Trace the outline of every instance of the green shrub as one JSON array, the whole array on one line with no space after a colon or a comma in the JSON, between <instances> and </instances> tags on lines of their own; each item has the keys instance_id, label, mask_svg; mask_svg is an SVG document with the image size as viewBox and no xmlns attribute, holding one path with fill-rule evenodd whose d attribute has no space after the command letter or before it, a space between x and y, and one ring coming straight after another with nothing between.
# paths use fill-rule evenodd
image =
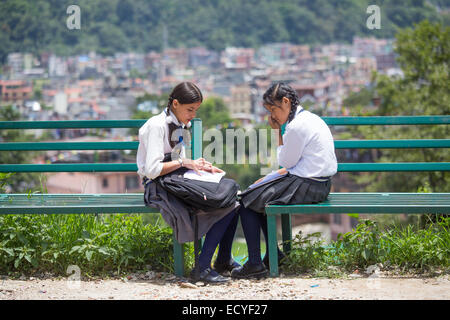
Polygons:
<instances>
[{"instance_id":1,"label":"green shrub","mask_svg":"<svg viewBox=\"0 0 450 320\"><path fill-rule=\"evenodd\" d=\"M449 230L450 218L442 218L422 228L418 225L411 225L401 226L395 225L382 230L376 222L369 220L364 220L353 230L345 234L339 234L337 240L326 246L322 240L312 241L313 236L318 238L319 234L305 235L299 234L292 241L292 250L286 259L283 270L289 273L309 273L317 276L322 275L330 276L344 272L367 268L368 266L380 263L387 268L400 268L405 271L415 271L422 272L429 271L434 268L439 268L448 272L450 265L450 235Z\"/></svg>"},{"instance_id":2,"label":"green shrub","mask_svg":"<svg viewBox=\"0 0 450 320\"><path fill-rule=\"evenodd\" d=\"M21 272L21 273L48 272L65 276L68 265L77 265L85 275L95 275L128 270L138 270L150 266L152 270L173 272L173 257L172 230L168 227L157 224L143 224L142 216L121 214L96 216L91 214L67 214L55 215L8 215L0 216L0 273Z\"/></svg>"}]
</instances>

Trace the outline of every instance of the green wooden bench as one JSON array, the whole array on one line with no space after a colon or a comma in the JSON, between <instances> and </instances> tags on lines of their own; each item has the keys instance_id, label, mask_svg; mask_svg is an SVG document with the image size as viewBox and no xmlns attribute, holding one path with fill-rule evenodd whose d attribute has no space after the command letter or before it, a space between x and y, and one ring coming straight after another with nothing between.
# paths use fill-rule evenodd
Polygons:
<instances>
[{"instance_id":1,"label":"green wooden bench","mask_svg":"<svg viewBox=\"0 0 450 320\"><path fill-rule=\"evenodd\" d=\"M30 196L26 194L0 194L0 214L73 214L87 213L91 214L138 213L155 213L160 211L145 206L142 193L125 193L121 194L41 194ZM0 164L0 172L137 172L137 167L135 163L79 163L75 164ZM136 150L138 146L138 141L131 142L10 142L0 143L0 152L13 151L80 150ZM88 128L140 128L147 120L87 120L80 121L0 121L0 129L15 129L19 130L30 129L65 129ZM193 119L191 153L193 158L201 157L202 151L202 122L198 119ZM177 242L174 236L173 241L174 271L177 276L184 276L184 257L185 245Z\"/></svg>"},{"instance_id":2,"label":"green wooden bench","mask_svg":"<svg viewBox=\"0 0 450 320\"><path fill-rule=\"evenodd\" d=\"M326 201L318 204L282 206L278 205L266 206L266 211L268 223L269 251L269 267L271 276L279 276L277 249L277 230L276 217L280 214L283 246L283 250L288 253L291 249L290 243L292 239L291 214L350 214L354 213L367 214L390 213L396 214L407 213L416 214L420 213L441 214L450 214L450 193L331 193ZM400 116L398 117L324 117L325 122L330 125L450 125L450 116ZM427 140L369 140L335 141L335 149L362 149L385 148L450 148L450 139L429 139ZM438 163L338 163L338 172L423 171L450 171L450 162L442 162Z\"/></svg>"},{"instance_id":3,"label":"green wooden bench","mask_svg":"<svg viewBox=\"0 0 450 320\"><path fill-rule=\"evenodd\" d=\"M287 206L269 206L266 210L269 228L270 271L272 276L278 276L278 265L277 256L273 254L277 242L276 225L276 216L281 214L283 246L286 252L290 251L291 229L291 214L334 213L449 213L450 201L450 194L382 193L332 193L326 202L315 205ZM0 194L0 214L55 213L149 213L158 211L144 206L143 195L139 194L41 194L30 197L25 194ZM0 164L0 172L137 172L136 163L81 163L79 164ZM0 122L0 129L40 129L101 128L137 128L143 125L146 120L89 120L85 121L28 121ZM63 150L136 150L139 142L40 142L0 143L0 151ZM418 117L323 117L329 125L357 125L450 124L450 116L420 116ZM339 172L386 171L450 171L450 162L442 163L340 163L338 168ZM335 141L336 149L377 148L450 148L450 139L440 140L397 140L349 141ZM192 128L192 157L197 158L202 156L201 119L194 119ZM184 276L184 245L180 244L174 239L174 269L177 276Z\"/></svg>"}]
</instances>

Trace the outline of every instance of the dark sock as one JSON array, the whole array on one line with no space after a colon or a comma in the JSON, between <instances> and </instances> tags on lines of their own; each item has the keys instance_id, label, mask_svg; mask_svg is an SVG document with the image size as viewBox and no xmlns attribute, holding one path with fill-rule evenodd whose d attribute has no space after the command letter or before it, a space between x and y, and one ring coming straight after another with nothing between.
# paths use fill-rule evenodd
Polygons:
<instances>
[{"instance_id":1,"label":"dark sock","mask_svg":"<svg viewBox=\"0 0 450 320\"><path fill-rule=\"evenodd\" d=\"M248 208L241 206L239 210L241 221L242 226L247 244L248 250L248 262L254 265L261 264L260 239L260 232L261 228L260 219L261 214L254 211Z\"/></svg>"},{"instance_id":2,"label":"dark sock","mask_svg":"<svg viewBox=\"0 0 450 320\"><path fill-rule=\"evenodd\" d=\"M205 238L201 252L199 256L199 264L200 272L211 266L211 260L214 253L219 243L226 232L230 224L237 215L236 210L234 210L214 224L206 234ZM228 238L232 235L227 234Z\"/></svg>"},{"instance_id":3,"label":"dark sock","mask_svg":"<svg viewBox=\"0 0 450 320\"><path fill-rule=\"evenodd\" d=\"M236 213L233 218L230 222L221 240L220 240L218 253L216 261L219 263L228 263L231 259L232 243L233 245L234 236L236 231L239 218L239 215Z\"/></svg>"}]
</instances>

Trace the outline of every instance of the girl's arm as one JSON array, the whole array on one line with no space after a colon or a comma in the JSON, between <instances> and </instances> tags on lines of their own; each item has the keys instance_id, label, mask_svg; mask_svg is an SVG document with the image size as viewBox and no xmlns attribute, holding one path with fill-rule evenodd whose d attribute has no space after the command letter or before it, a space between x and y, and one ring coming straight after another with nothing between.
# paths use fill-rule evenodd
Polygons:
<instances>
[{"instance_id":1,"label":"girl's arm","mask_svg":"<svg viewBox=\"0 0 450 320\"><path fill-rule=\"evenodd\" d=\"M219 172L217 173L224 172L220 169L215 167L210 163L203 158L200 158L195 160L189 159L182 159L182 164L179 160L175 160L168 162L164 162L163 167L161 171L160 176L167 174L183 166L189 169L194 170L197 174L201 175L201 170L213 173Z\"/></svg>"},{"instance_id":2,"label":"girl's arm","mask_svg":"<svg viewBox=\"0 0 450 320\"><path fill-rule=\"evenodd\" d=\"M272 129L274 129L278 130L278 134L279 144L278 144L279 146L283 145L283 140L281 130L281 125L269 115L268 119L269 125L270 125Z\"/></svg>"},{"instance_id":3,"label":"girl's arm","mask_svg":"<svg viewBox=\"0 0 450 320\"><path fill-rule=\"evenodd\" d=\"M306 133L303 132L303 127L294 127L286 128L283 138L283 144L278 146L277 151L277 159L280 166L288 169L294 167L298 162L302 156L303 151L306 145Z\"/></svg>"},{"instance_id":4,"label":"girl's arm","mask_svg":"<svg viewBox=\"0 0 450 320\"><path fill-rule=\"evenodd\" d=\"M287 173L288 171L284 168L282 168L276 171L276 172L281 175L283 175ZM268 177L266 176L264 177L262 177L254 182L253 184L256 184L260 182L266 177Z\"/></svg>"},{"instance_id":5,"label":"girl's arm","mask_svg":"<svg viewBox=\"0 0 450 320\"><path fill-rule=\"evenodd\" d=\"M145 176L150 179L154 179L159 176L167 174L181 167L181 164L177 159L169 162L161 162L164 158L164 128L160 126L150 126L145 134L139 136L139 141L146 150L145 161ZM198 160L183 159L183 166L189 169L191 169L200 174L200 170L208 171L214 173L223 171L213 166L203 158L196 159Z\"/></svg>"},{"instance_id":6,"label":"girl's arm","mask_svg":"<svg viewBox=\"0 0 450 320\"><path fill-rule=\"evenodd\" d=\"M289 130L286 128L283 141L283 136L281 133L281 125L270 116L269 117L269 125L274 129L279 130L279 145L277 151L277 157L279 165L285 168L290 168L294 166L299 160L305 146L305 140L302 127L294 127Z\"/></svg>"},{"instance_id":7,"label":"girl's arm","mask_svg":"<svg viewBox=\"0 0 450 320\"><path fill-rule=\"evenodd\" d=\"M159 175L160 176L162 176L174 171L175 170L181 167L181 165L178 161L174 160L176 161L165 162L164 161L163 166L161 171Z\"/></svg>"}]
</instances>

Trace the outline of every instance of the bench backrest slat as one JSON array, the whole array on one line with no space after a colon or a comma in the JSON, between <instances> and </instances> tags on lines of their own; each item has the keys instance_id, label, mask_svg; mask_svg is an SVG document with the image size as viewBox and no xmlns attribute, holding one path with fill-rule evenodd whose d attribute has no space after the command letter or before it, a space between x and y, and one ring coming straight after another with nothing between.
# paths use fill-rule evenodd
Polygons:
<instances>
[{"instance_id":1,"label":"bench backrest slat","mask_svg":"<svg viewBox=\"0 0 450 320\"><path fill-rule=\"evenodd\" d=\"M142 126L147 120L56 120L54 121L0 121L0 130L5 129L59 129L102 128L138 128Z\"/></svg>"},{"instance_id":2,"label":"bench backrest slat","mask_svg":"<svg viewBox=\"0 0 450 320\"><path fill-rule=\"evenodd\" d=\"M73 164L0 164L0 172L133 172L137 171L136 163L75 163ZM0 129L45 129L104 128L139 128L148 120L74 120L72 121L0 121ZM137 141L115 141L111 142L39 142L35 143L17 142L0 143L0 151L64 150L135 150L139 147ZM450 115L437 116L392 116L370 117L322 117L328 125L450 125ZM403 148L450 148L450 139L409 139L407 140L335 140L335 149L362 149ZM450 171L450 162L430 163L422 163L338 163L338 172L357 172L362 171L369 172L392 171ZM193 119L192 136L192 157L197 158L202 156L202 141L201 136L202 124L200 119Z\"/></svg>"},{"instance_id":3,"label":"bench backrest slat","mask_svg":"<svg viewBox=\"0 0 450 320\"><path fill-rule=\"evenodd\" d=\"M147 120L74 120L42 121L0 121L0 130L5 129L54 129L95 128L140 128ZM450 115L436 115L434 116L378 116L356 117L321 117L329 125L427 125L450 124ZM201 119L193 119L199 121Z\"/></svg>"},{"instance_id":4,"label":"bench backrest slat","mask_svg":"<svg viewBox=\"0 0 450 320\"><path fill-rule=\"evenodd\" d=\"M450 124L450 116L446 115L437 115L435 116L378 116L356 117L321 117L328 125L429 125L446 124Z\"/></svg>"},{"instance_id":5,"label":"bench backrest slat","mask_svg":"<svg viewBox=\"0 0 450 320\"><path fill-rule=\"evenodd\" d=\"M57 163L59 164L4 164L0 165L0 172L137 172L137 165L134 163L86 163L64 164ZM421 171L450 171L450 162L428 163L421 163L415 162L413 163L338 163L338 172L398 172Z\"/></svg>"},{"instance_id":6,"label":"bench backrest slat","mask_svg":"<svg viewBox=\"0 0 450 320\"><path fill-rule=\"evenodd\" d=\"M120 141L116 142L20 142L0 143L0 151L28 151L61 150L137 150L139 142L137 141ZM421 140L413 139L404 139L400 140L335 140L335 149L374 149L393 148L397 149L416 148L450 148L450 139L425 139Z\"/></svg>"}]
</instances>

